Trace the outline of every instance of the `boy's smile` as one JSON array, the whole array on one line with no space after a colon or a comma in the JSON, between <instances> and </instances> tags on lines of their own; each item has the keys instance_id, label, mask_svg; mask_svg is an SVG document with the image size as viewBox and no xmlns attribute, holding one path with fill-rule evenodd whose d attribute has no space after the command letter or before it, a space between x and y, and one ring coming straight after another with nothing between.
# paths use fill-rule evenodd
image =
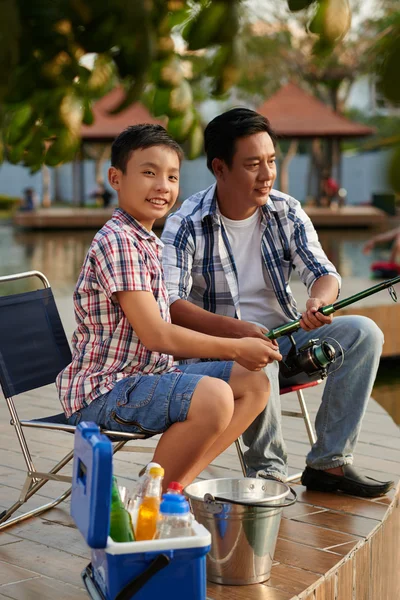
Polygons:
<instances>
[{"instance_id":1,"label":"boy's smile","mask_svg":"<svg viewBox=\"0 0 400 600\"><path fill-rule=\"evenodd\" d=\"M147 148L134 150L129 158L125 172L114 167L109 169L109 181L113 188L118 192L119 206L127 212L150 231L155 220L165 215L175 204L179 191L179 172L180 164L178 155L174 150L166 146L157 145Z\"/></svg>"}]
</instances>

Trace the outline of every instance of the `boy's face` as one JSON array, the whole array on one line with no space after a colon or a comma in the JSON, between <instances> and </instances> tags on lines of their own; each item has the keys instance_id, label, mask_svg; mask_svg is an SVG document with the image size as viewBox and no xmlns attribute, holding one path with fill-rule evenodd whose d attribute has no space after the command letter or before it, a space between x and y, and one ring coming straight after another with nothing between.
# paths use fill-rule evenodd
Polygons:
<instances>
[{"instance_id":1,"label":"boy's face","mask_svg":"<svg viewBox=\"0 0 400 600\"><path fill-rule=\"evenodd\" d=\"M148 148L133 151L128 161L125 173L114 167L110 167L108 175L110 184L118 194L119 206L141 223L146 229L151 230L155 220L164 216L175 204L179 191L179 173L180 165L178 156L175 151L167 146L158 145Z\"/></svg>"}]
</instances>

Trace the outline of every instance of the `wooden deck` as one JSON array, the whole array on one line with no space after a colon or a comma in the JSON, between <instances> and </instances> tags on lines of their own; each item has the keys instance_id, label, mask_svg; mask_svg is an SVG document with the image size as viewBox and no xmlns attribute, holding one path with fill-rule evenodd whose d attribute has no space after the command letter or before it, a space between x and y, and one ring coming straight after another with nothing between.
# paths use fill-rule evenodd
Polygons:
<instances>
[{"instance_id":1,"label":"wooden deck","mask_svg":"<svg viewBox=\"0 0 400 600\"><path fill-rule=\"evenodd\" d=\"M338 494L309 493L300 485L296 486L299 502L284 510L270 581L258 585L235 587L208 584L208 600L395 600L400 597L400 505L400 440L399 429L383 409L372 399L364 421L356 456L356 465L378 478L395 479L397 487L386 497L375 500L365 500ZM75 600L88 598L79 575L89 561L90 553L69 515L69 504L65 503L51 511L7 530L0 535L0 599L31 600ZM4 401L0 396L0 506L6 508L17 498L24 479L24 465ZM72 435L27 431L37 468L49 467L72 447ZM22 395L17 405L22 419L60 412L53 385ZM288 445L290 472L302 470L308 447L306 432L301 420L284 417L284 434ZM115 471L121 484L132 487L140 469L148 460L149 454L119 453L115 459ZM240 472L235 450L232 446L202 474L203 478L238 476ZM65 484L50 482L28 504L33 507L63 490ZM306 397L311 413L315 414L321 394L320 386L307 391ZM70 303L58 302L68 333L73 329L71 315L65 309ZM293 394L284 397L284 408L294 408L298 402ZM145 443L155 446L155 438Z\"/></svg>"},{"instance_id":2,"label":"wooden deck","mask_svg":"<svg viewBox=\"0 0 400 600\"><path fill-rule=\"evenodd\" d=\"M17 212L13 218L13 223L19 227L31 229L99 229L110 217L115 207L105 208L50 207L48 208L39 208L30 212ZM305 208L315 227L328 227L332 228L343 227L378 227L386 224L388 220L387 214L383 211L372 206L350 206L334 209L310 206ZM165 218L157 220L155 227L163 227Z\"/></svg>"}]
</instances>

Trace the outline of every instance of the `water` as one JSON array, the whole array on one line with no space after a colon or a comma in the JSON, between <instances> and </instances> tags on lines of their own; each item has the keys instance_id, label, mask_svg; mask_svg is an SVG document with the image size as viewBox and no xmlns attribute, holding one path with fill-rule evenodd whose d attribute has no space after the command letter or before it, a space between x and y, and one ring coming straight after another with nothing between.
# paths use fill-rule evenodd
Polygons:
<instances>
[{"instance_id":1,"label":"water","mask_svg":"<svg viewBox=\"0 0 400 600\"><path fill-rule=\"evenodd\" d=\"M85 255L94 235L95 231L20 231L7 224L0 224L0 275L37 269L47 275L56 296L71 295ZM371 234L370 230L345 230L323 230L319 232L321 242L330 259L337 267L343 277L368 277L370 273L370 264L375 260L388 258L389 250L375 249L371 256L365 256L362 252L362 247ZM400 358L385 361L381 366L373 394L376 399L390 412L396 422L400 425ZM27 282L2 284L0 294L27 290ZM31 289L35 289L38 281L30 280Z\"/></svg>"}]
</instances>

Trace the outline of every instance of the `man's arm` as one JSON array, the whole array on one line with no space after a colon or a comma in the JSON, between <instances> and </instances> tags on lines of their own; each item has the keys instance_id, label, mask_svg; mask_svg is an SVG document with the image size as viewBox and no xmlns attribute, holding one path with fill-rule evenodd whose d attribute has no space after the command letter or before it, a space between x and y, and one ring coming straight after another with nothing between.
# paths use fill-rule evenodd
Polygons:
<instances>
[{"instance_id":1,"label":"man's arm","mask_svg":"<svg viewBox=\"0 0 400 600\"><path fill-rule=\"evenodd\" d=\"M265 334L268 330L257 325L230 317L216 314L199 307L186 300L180 299L172 303L170 307L171 318L173 323L180 326L209 335L227 338L255 337L265 339Z\"/></svg>"},{"instance_id":2,"label":"man's arm","mask_svg":"<svg viewBox=\"0 0 400 600\"><path fill-rule=\"evenodd\" d=\"M260 340L248 338L238 339L230 339L202 334L167 322L162 319L157 303L151 292L139 292L124 291L115 293L123 311L135 332L143 344L151 351L176 355L186 358L212 358L226 360L234 360L250 370L259 370L264 366L274 360L281 360L281 355L269 339Z\"/></svg>"},{"instance_id":3,"label":"man's arm","mask_svg":"<svg viewBox=\"0 0 400 600\"><path fill-rule=\"evenodd\" d=\"M330 275L326 275L316 280L311 288L311 295L306 304L306 310L302 315L300 323L302 328L307 331L312 330L326 324L331 324L334 315L325 316L317 310L321 307L328 305L334 302L338 296L339 286L338 280L334 277Z\"/></svg>"}]
</instances>

